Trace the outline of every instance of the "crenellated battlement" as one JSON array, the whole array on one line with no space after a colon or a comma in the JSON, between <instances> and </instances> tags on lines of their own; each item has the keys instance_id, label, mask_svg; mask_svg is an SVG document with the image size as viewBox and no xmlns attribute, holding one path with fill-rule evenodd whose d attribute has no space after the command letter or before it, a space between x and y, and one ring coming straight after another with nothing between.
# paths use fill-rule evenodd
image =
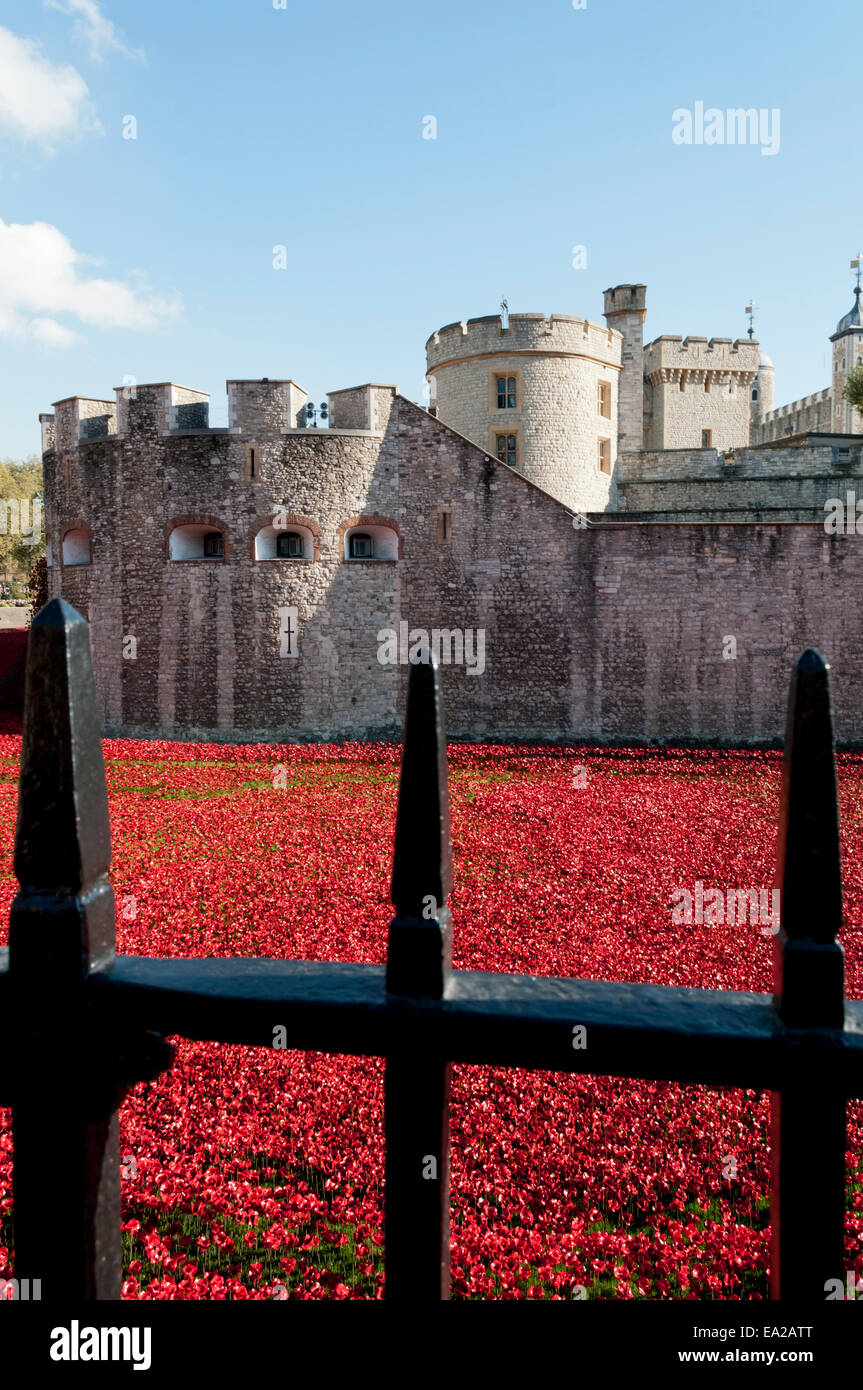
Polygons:
<instances>
[{"instance_id":1,"label":"crenellated battlement","mask_svg":"<svg viewBox=\"0 0 863 1390\"><path fill-rule=\"evenodd\" d=\"M630 315L637 312L643 319L646 313L646 294L647 286L643 283L625 283L610 288L604 291L604 304L603 311L606 318L617 316Z\"/></svg>"},{"instance_id":2,"label":"crenellated battlement","mask_svg":"<svg viewBox=\"0 0 863 1390\"><path fill-rule=\"evenodd\" d=\"M308 430L306 415L307 391L291 379L227 380L229 427L211 427L209 423L210 394L174 383L128 383L115 389L116 400L72 396L54 404L54 412L39 415L43 454L55 449L67 450L99 440L120 439L138 435L166 438L205 434L243 436L253 444ZM330 426L316 433L381 433L385 428L398 387L371 384L329 393Z\"/></svg>"},{"instance_id":3,"label":"crenellated battlement","mask_svg":"<svg viewBox=\"0 0 863 1390\"><path fill-rule=\"evenodd\" d=\"M60 449L69 449L89 440L114 436L117 432L117 407L114 401L95 398L86 398L74 396L54 403L53 447ZM44 424L49 417L40 416L40 421Z\"/></svg>"},{"instance_id":4,"label":"crenellated battlement","mask_svg":"<svg viewBox=\"0 0 863 1390\"><path fill-rule=\"evenodd\" d=\"M763 424L767 425L775 420L782 420L817 405L829 405L832 398L832 389L828 387L808 396L766 412L763 417Z\"/></svg>"},{"instance_id":5,"label":"crenellated battlement","mask_svg":"<svg viewBox=\"0 0 863 1390\"><path fill-rule=\"evenodd\" d=\"M228 397L229 426L258 439L283 433L289 429L303 428L305 407L308 399L308 392L291 379L274 379L265 378L256 380L230 380L226 382Z\"/></svg>"},{"instance_id":6,"label":"crenellated battlement","mask_svg":"<svg viewBox=\"0 0 863 1390\"><path fill-rule=\"evenodd\" d=\"M524 313L510 315L506 327L500 315L473 318L446 325L430 336L426 344L428 370L432 371L450 361L491 354L540 353L598 357L612 365L620 362L622 335L619 331L581 318L554 314Z\"/></svg>"},{"instance_id":7,"label":"crenellated battlement","mask_svg":"<svg viewBox=\"0 0 863 1390\"><path fill-rule=\"evenodd\" d=\"M756 339L707 338L698 336L662 335L644 347L644 374L652 384L678 380L683 376L698 381L714 379L725 385L732 374L748 382L755 379L759 369L760 346Z\"/></svg>"}]
</instances>

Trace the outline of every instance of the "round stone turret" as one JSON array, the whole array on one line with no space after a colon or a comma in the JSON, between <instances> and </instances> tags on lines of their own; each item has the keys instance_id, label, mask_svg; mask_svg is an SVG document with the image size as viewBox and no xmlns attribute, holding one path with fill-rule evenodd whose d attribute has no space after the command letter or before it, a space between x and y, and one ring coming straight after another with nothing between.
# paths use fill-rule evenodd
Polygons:
<instances>
[{"instance_id":1,"label":"round stone turret","mask_svg":"<svg viewBox=\"0 0 863 1390\"><path fill-rule=\"evenodd\" d=\"M607 505L617 451L619 378L621 372L623 337L619 331L579 318L559 315L513 314L504 320L498 314L445 325L428 339L426 348L432 407L441 421L519 471L538 486L577 510L602 511Z\"/></svg>"},{"instance_id":2,"label":"round stone turret","mask_svg":"<svg viewBox=\"0 0 863 1390\"><path fill-rule=\"evenodd\" d=\"M766 413L773 411L775 400L775 372L773 362L767 354L760 352L758 370L750 389L750 420L753 427L759 427Z\"/></svg>"}]
</instances>

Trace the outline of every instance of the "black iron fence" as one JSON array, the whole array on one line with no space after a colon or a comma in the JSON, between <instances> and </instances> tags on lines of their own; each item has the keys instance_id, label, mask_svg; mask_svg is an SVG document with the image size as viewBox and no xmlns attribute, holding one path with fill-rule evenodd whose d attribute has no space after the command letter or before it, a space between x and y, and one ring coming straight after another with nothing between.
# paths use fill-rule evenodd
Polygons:
<instances>
[{"instance_id":1,"label":"black iron fence","mask_svg":"<svg viewBox=\"0 0 863 1390\"><path fill-rule=\"evenodd\" d=\"M845 1098L863 1095L863 1002L845 1002L837 787L827 666L815 651L804 652L793 672L786 738L776 882L781 891L782 925L775 939L775 995L452 970L448 900L451 884L447 777L437 669L430 663L411 667L392 876L393 904L386 966L252 959L157 959L116 955L107 793L86 622L64 600L54 599L34 619L29 644L15 863L20 889L11 910L9 950L0 953L0 1011L6 1039L0 1064L0 1103L13 1107L15 1268L18 1279L41 1280L42 1300L118 1299L121 1287L119 1104L138 1080L154 1078L173 1062L168 1036L259 1046L272 1045L274 1019L287 1028L287 1048L385 1057L385 1250L387 1299L436 1302L449 1296L449 1068L456 1061L772 1091L771 1297L824 1299L828 1279L844 1280ZM586 1029L586 1048L572 1045L576 1029ZM57 1239L58 1192L62 1203L62 1242Z\"/></svg>"}]
</instances>

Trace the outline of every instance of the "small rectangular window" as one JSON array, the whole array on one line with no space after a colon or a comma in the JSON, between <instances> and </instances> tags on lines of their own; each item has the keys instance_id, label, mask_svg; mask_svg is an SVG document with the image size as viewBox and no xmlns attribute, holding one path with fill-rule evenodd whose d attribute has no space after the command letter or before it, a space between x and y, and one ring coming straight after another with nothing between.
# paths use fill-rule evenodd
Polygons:
<instances>
[{"instance_id":1,"label":"small rectangular window","mask_svg":"<svg viewBox=\"0 0 863 1390\"><path fill-rule=\"evenodd\" d=\"M684 392L686 388L686 380L685 376L682 372L679 381L679 388L681 392Z\"/></svg>"},{"instance_id":2,"label":"small rectangular window","mask_svg":"<svg viewBox=\"0 0 863 1390\"><path fill-rule=\"evenodd\" d=\"M276 552L278 558L303 558L303 543L300 534L293 532L284 532L277 535L277 548Z\"/></svg>"},{"instance_id":3,"label":"small rectangular window","mask_svg":"<svg viewBox=\"0 0 863 1390\"><path fill-rule=\"evenodd\" d=\"M497 434L496 439L498 459L513 468L517 468L517 443L515 434Z\"/></svg>"},{"instance_id":4,"label":"small rectangular window","mask_svg":"<svg viewBox=\"0 0 863 1390\"><path fill-rule=\"evenodd\" d=\"M505 377L501 376L496 379L497 409L517 409L516 377Z\"/></svg>"},{"instance_id":5,"label":"small rectangular window","mask_svg":"<svg viewBox=\"0 0 863 1390\"><path fill-rule=\"evenodd\" d=\"M374 550L372 537L364 533L353 533L350 537L349 553L351 558L356 559L370 559L374 558Z\"/></svg>"},{"instance_id":6,"label":"small rectangular window","mask_svg":"<svg viewBox=\"0 0 863 1390\"><path fill-rule=\"evenodd\" d=\"M607 474L611 474L611 443L610 439L604 438L598 439L598 464L601 471Z\"/></svg>"},{"instance_id":7,"label":"small rectangular window","mask_svg":"<svg viewBox=\"0 0 863 1390\"><path fill-rule=\"evenodd\" d=\"M712 447L712 430L702 430L701 441L701 448L708 448Z\"/></svg>"},{"instance_id":8,"label":"small rectangular window","mask_svg":"<svg viewBox=\"0 0 863 1390\"><path fill-rule=\"evenodd\" d=\"M598 384L598 412L602 417L611 419L611 383L601 380Z\"/></svg>"},{"instance_id":9,"label":"small rectangular window","mask_svg":"<svg viewBox=\"0 0 863 1390\"><path fill-rule=\"evenodd\" d=\"M706 393L710 393L711 388L711 384L709 375L705 375L704 384L704 389Z\"/></svg>"},{"instance_id":10,"label":"small rectangular window","mask_svg":"<svg viewBox=\"0 0 863 1390\"><path fill-rule=\"evenodd\" d=\"M451 541L452 528L451 511L449 508L440 508L437 513L438 519L438 539L439 543L447 543Z\"/></svg>"}]
</instances>

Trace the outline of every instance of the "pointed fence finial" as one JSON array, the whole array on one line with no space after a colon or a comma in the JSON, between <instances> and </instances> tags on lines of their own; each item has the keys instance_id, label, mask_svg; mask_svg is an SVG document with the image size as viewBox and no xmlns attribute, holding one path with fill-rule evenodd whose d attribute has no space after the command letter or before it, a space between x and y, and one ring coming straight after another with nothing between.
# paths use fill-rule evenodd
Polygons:
<instances>
[{"instance_id":1,"label":"pointed fence finial","mask_svg":"<svg viewBox=\"0 0 863 1390\"><path fill-rule=\"evenodd\" d=\"M452 881L446 747L441 708L437 662L430 651L424 651L422 660L410 667L396 829L391 894L397 914L390 926L387 962L387 989L393 993L441 997L451 964L451 929L448 902Z\"/></svg>"},{"instance_id":2,"label":"pointed fence finial","mask_svg":"<svg viewBox=\"0 0 863 1390\"><path fill-rule=\"evenodd\" d=\"M22 1055L13 1098L13 1182L15 1202L16 1268L25 1277L42 1277L44 1300L119 1299L122 1279L120 1180L117 1114L118 1045L110 1029L94 1023L85 1003L88 979L112 966L115 949L114 898L108 876L110 839L106 785L87 622L60 598L51 600L34 619L29 633L15 862L20 887L10 913L10 977L16 980L17 1031ZM60 1173L63 1193L64 1258L62 1272L55 1267L56 1221L44 1197Z\"/></svg>"},{"instance_id":3,"label":"pointed fence finial","mask_svg":"<svg viewBox=\"0 0 863 1390\"><path fill-rule=\"evenodd\" d=\"M780 891L780 931L774 938L774 998L782 1023L799 1037L809 1030L838 1030L844 1027L844 954L837 937L843 918L837 784L828 667L818 652L808 648L797 661L792 675L784 756L776 883ZM790 1050L786 1079L771 1101L770 1298L775 1300L824 1298L829 1279L842 1279L844 1266L846 1103L829 1048L824 1049L817 1067L802 1065Z\"/></svg>"},{"instance_id":4,"label":"pointed fence finial","mask_svg":"<svg viewBox=\"0 0 863 1390\"><path fill-rule=\"evenodd\" d=\"M106 876L110 860L110 831L105 773L91 661L88 623L65 601L55 597L34 618L29 634L14 870L21 887L13 905L10 927L10 968L17 970L29 963L54 976L67 970L77 975L111 961L115 947L113 894Z\"/></svg>"},{"instance_id":5,"label":"pointed fence finial","mask_svg":"<svg viewBox=\"0 0 863 1390\"><path fill-rule=\"evenodd\" d=\"M810 647L798 659L792 675L783 765L781 810L777 852L776 886L780 889L781 929L775 940L775 988L783 1021L794 1026L842 1028L844 1019L844 954L837 938L842 922L842 893L837 780L828 666L819 653Z\"/></svg>"}]
</instances>

